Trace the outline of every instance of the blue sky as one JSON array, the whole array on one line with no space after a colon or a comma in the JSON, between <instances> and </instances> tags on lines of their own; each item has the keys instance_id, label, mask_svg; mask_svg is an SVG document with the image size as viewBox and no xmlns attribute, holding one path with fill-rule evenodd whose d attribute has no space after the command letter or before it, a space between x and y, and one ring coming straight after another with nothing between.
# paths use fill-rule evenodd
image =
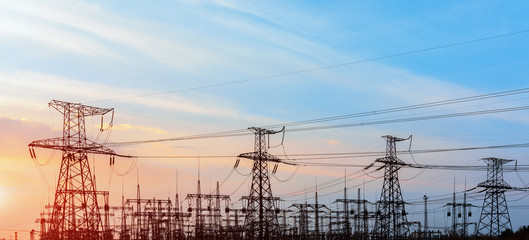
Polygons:
<instances>
[{"instance_id":1,"label":"blue sky","mask_svg":"<svg viewBox=\"0 0 529 240\"><path fill-rule=\"evenodd\" d=\"M4 175L0 180L0 193L7 197L0 204L0 209L25 209L24 218L12 228L31 228L41 206L47 197L46 187L28 156L26 146L31 140L52 137L60 133L60 116L46 106L52 98L116 108L115 128L111 136L112 141L142 140L230 130L403 106L527 87L528 80L529 32L472 43L379 60L222 86L141 97L136 96L271 76L379 57L527 30L529 4L523 1L199 1L5 1L0 4L0 118L5 125L2 132L4 145L0 154ZM287 134L285 146L292 153L371 151L383 151L385 142L379 136L390 134L401 136L415 135L413 148L422 149L492 145L526 142L529 124L527 111L492 115ZM120 152L141 155L197 155L235 154L252 150L253 139L245 138L162 143L154 145L117 148ZM166 159L157 161L139 161L147 196L165 197L173 190L158 184L161 178L170 180L174 169L181 168L182 178L191 181L195 178L195 160L181 161ZM483 181L484 173L441 172L408 181L403 196L419 197L428 191L428 184L438 184L442 193L450 192L454 175L458 180L458 189L462 190L463 179L467 175L471 186ZM443 154L415 157L418 162L456 164L480 165L479 159L490 155L527 161L527 149L503 150ZM362 121L380 119L527 105L527 96L519 95L505 98L410 113L363 118ZM309 186L314 183L313 175L323 180L342 176L344 169L301 169L299 182ZM217 181L227 175L234 159L216 161L205 160L206 181ZM33 192L26 198L39 199L26 208L15 201L23 192ZM125 176L127 194L134 196L136 177ZM51 183L58 169L56 160L44 170ZM379 180L370 186L372 201L381 185ZM513 226L523 225L523 215L513 214ZM286 193L295 191L278 182L277 192ZM7 217L18 213L12 210L0 223L0 227L7 227ZM189 193L196 188L186 183L181 192ZM118 180L109 189L120 193ZM511 176L512 186L522 184L515 176ZM108 179L103 175L98 186L104 186ZM235 186L245 178L230 179ZM369 163L375 159L362 159L360 163ZM285 175L294 170L288 167L283 170ZM30 179L29 183L20 184L21 179ZM101 162L100 171L108 171ZM515 204L527 204L527 198ZM405 177L416 174L404 171ZM133 96L120 100L105 100ZM356 122L350 119L338 123ZM271 149L278 155L281 149ZM50 153L42 150L43 157Z\"/></svg>"}]
</instances>

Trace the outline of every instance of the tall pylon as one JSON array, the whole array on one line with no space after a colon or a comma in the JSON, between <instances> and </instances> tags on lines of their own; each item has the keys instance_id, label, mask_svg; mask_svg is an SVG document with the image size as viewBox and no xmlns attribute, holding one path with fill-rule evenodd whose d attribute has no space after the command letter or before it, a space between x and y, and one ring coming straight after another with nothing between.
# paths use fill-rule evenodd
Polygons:
<instances>
[{"instance_id":1,"label":"tall pylon","mask_svg":"<svg viewBox=\"0 0 529 240\"><path fill-rule=\"evenodd\" d=\"M405 163L397 157L396 150L396 142L408 140L411 136L408 138L399 138L388 135L382 137L386 139L386 157L376 159L375 162L384 163L384 181L381 194L380 199L377 203L377 207L375 223L375 239L402 239L406 237L409 231L404 203L398 177L398 171Z\"/></svg>"},{"instance_id":2,"label":"tall pylon","mask_svg":"<svg viewBox=\"0 0 529 240\"><path fill-rule=\"evenodd\" d=\"M49 230L44 239L64 240L71 239L102 239L102 221L97 197L101 192L96 191L95 180L91 172L87 155L91 153L115 156L116 152L92 141L87 139L85 128L85 118L91 116L102 115L113 112L114 108L101 108L83 105L79 103L75 103L53 100L48 105L63 114L63 136L55 138L34 141L29 144L31 157L35 158L34 147L62 150L62 160L56 188L55 197ZM103 128L103 117L101 117L101 131Z\"/></svg>"},{"instance_id":3,"label":"tall pylon","mask_svg":"<svg viewBox=\"0 0 529 240\"><path fill-rule=\"evenodd\" d=\"M487 180L478 184L478 187L482 187L486 189L486 192L480 217L480 220L478 224L477 231L479 234L491 236L499 236L504 230L512 228L508 210L507 202L505 198L505 191L513 188L503 180L503 165L514 160L503 159L491 157L480 159L487 163Z\"/></svg>"},{"instance_id":4,"label":"tall pylon","mask_svg":"<svg viewBox=\"0 0 529 240\"><path fill-rule=\"evenodd\" d=\"M276 131L253 127L248 128L255 133L255 139L254 152L240 154L238 157L250 159L254 161L252 169L252 182L249 196L247 196L247 208L244 222L245 234L245 239L268 239L276 237L279 233L279 227L275 204L278 199L273 197L268 170L268 162L280 162L280 159L268 153L267 152L267 136L278 133L282 131Z\"/></svg>"}]
</instances>

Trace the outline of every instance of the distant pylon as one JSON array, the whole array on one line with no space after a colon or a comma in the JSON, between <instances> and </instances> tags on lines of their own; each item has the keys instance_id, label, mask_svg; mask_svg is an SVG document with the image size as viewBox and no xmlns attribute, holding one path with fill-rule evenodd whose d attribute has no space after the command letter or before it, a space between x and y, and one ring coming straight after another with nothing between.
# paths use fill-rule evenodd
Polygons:
<instances>
[{"instance_id":1,"label":"distant pylon","mask_svg":"<svg viewBox=\"0 0 529 240\"><path fill-rule=\"evenodd\" d=\"M409 231L404 203L398 178L398 171L405 163L396 156L396 142L407 140L410 139L399 138L387 135L382 137L386 139L386 156L382 158L378 158L375 162L383 163L385 171L384 176L384 181L381 194L380 199L377 203L377 207L375 223L375 239L402 239L406 237Z\"/></svg>"},{"instance_id":2,"label":"distant pylon","mask_svg":"<svg viewBox=\"0 0 529 240\"><path fill-rule=\"evenodd\" d=\"M255 139L254 152L240 154L239 157L254 160L252 171L252 182L249 196L247 198L247 208L244 222L245 234L245 239L268 239L274 237L279 234L279 225L275 206L277 199L273 197L268 171L268 162L280 162L280 159L268 153L267 152L267 145L266 137L272 134L278 133L282 131L275 131L254 127L248 128L255 133Z\"/></svg>"},{"instance_id":3,"label":"distant pylon","mask_svg":"<svg viewBox=\"0 0 529 240\"><path fill-rule=\"evenodd\" d=\"M97 199L98 194L90 168L87 153L116 155L114 151L87 139L85 128L85 117L100 115L104 115L112 111L113 115L113 108L101 108L54 100L48 104L63 114L63 137L34 141L29 144L31 156L35 158L34 147L62 150L62 158L49 230L45 239L63 240L70 239L102 239L102 221Z\"/></svg>"},{"instance_id":4,"label":"distant pylon","mask_svg":"<svg viewBox=\"0 0 529 240\"><path fill-rule=\"evenodd\" d=\"M486 192L481 213L480 220L478 224L477 231L480 234L491 236L499 236L504 230L512 228L505 196L505 191L513 188L503 180L503 165L514 160L501 159L492 157L490 158L482 158L483 161L487 162L487 180L478 184L478 187L482 187L486 189Z\"/></svg>"}]
</instances>

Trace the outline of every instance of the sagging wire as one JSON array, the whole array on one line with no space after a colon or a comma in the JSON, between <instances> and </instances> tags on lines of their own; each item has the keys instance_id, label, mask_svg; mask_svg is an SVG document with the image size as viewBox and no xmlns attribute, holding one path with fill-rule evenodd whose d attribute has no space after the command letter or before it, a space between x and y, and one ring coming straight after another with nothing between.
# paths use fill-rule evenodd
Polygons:
<instances>
[{"instance_id":1,"label":"sagging wire","mask_svg":"<svg viewBox=\"0 0 529 240\"><path fill-rule=\"evenodd\" d=\"M341 185L342 184L341 180L343 180L340 178L338 179L332 180L318 185L318 189L328 189L333 187L337 185ZM301 190L299 190L294 192L283 194L283 197L293 197L305 194L305 192ZM356 174L362 173L362 169L354 172L347 174L346 178L355 178ZM307 189L308 192L315 192L316 188L315 186ZM381 177L371 180L369 180L369 182L374 181L381 178Z\"/></svg>"},{"instance_id":2,"label":"sagging wire","mask_svg":"<svg viewBox=\"0 0 529 240\"><path fill-rule=\"evenodd\" d=\"M111 156L110 159L110 166L113 173L119 176L123 176L122 177L129 174L133 171L137 164L137 160L139 160L135 157L131 157L133 158L133 161L129 167L125 172L121 173L119 172L115 166L115 156Z\"/></svg>"},{"instance_id":3,"label":"sagging wire","mask_svg":"<svg viewBox=\"0 0 529 240\"><path fill-rule=\"evenodd\" d=\"M111 188L113 173L112 175L113 171L109 171L108 177L107 188L106 190L109 191ZM122 175L121 177L123 177Z\"/></svg>"},{"instance_id":4,"label":"sagging wire","mask_svg":"<svg viewBox=\"0 0 529 240\"><path fill-rule=\"evenodd\" d=\"M410 140L409 145L408 152L411 156L412 159L415 164L418 164L414 158L414 157L411 151L412 143L413 139L413 135L411 135L407 138Z\"/></svg>"},{"instance_id":5,"label":"sagging wire","mask_svg":"<svg viewBox=\"0 0 529 240\"><path fill-rule=\"evenodd\" d=\"M283 126L281 130L278 132L282 132L282 139L280 144L274 146L270 146L270 134L268 134L268 149L277 147L282 146L284 146L285 130L285 126Z\"/></svg>"},{"instance_id":6,"label":"sagging wire","mask_svg":"<svg viewBox=\"0 0 529 240\"><path fill-rule=\"evenodd\" d=\"M514 171L517 175L519 179L524 186L524 187L528 187L529 185L526 183L525 182L521 176L520 175L517 169L517 160L515 160L515 167Z\"/></svg>"},{"instance_id":7,"label":"sagging wire","mask_svg":"<svg viewBox=\"0 0 529 240\"><path fill-rule=\"evenodd\" d=\"M223 185L233 173L235 171L233 167L232 169L229 173L223 180L223 182L222 180L220 184L219 187Z\"/></svg>"},{"instance_id":8,"label":"sagging wire","mask_svg":"<svg viewBox=\"0 0 529 240\"><path fill-rule=\"evenodd\" d=\"M364 183L358 184L351 186L347 187L348 191L350 189L353 189L362 185L366 183L370 183L375 181L378 179L373 179ZM322 197L323 197L338 193L343 191L343 189L339 189L339 190L323 194L320 194L317 196ZM314 196L310 196L306 198L309 199L313 199L316 197ZM302 194L298 194L297 195L293 195L290 197L298 196ZM294 201L299 201L304 199L298 199ZM286 198L290 198L288 197L283 197Z\"/></svg>"},{"instance_id":9,"label":"sagging wire","mask_svg":"<svg viewBox=\"0 0 529 240\"><path fill-rule=\"evenodd\" d=\"M418 177L424 173L426 169L427 168L423 168L418 174L408 179L400 179L403 181L407 181L412 180ZM415 160L413 155L411 151L411 144L412 140L412 136L411 134L409 138L410 140L410 145L408 151L412 159L415 164L418 164L416 160Z\"/></svg>"},{"instance_id":10,"label":"sagging wire","mask_svg":"<svg viewBox=\"0 0 529 240\"><path fill-rule=\"evenodd\" d=\"M45 165L41 165L38 161L35 152L33 147L29 148L30 155L38 170L39 174L48 187L49 191L53 192L54 190L49 182L45 176L41 168L41 167ZM53 150L46 164L50 164L49 163L53 157L54 153L55 155L55 150Z\"/></svg>"},{"instance_id":11,"label":"sagging wire","mask_svg":"<svg viewBox=\"0 0 529 240\"><path fill-rule=\"evenodd\" d=\"M236 169L238 166L240 162L240 160L238 157L234 165L234 166L229 173L223 180L220 184L219 187L223 186L224 183L230 178L234 171L235 173ZM238 148L239 148L242 142L243 138L241 136L241 139L239 143Z\"/></svg>"},{"instance_id":12,"label":"sagging wire","mask_svg":"<svg viewBox=\"0 0 529 240\"><path fill-rule=\"evenodd\" d=\"M513 200L509 200L509 202L514 202L522 200L529 196L529 193L526 194L520 198L518 199Z\"/></svg>"},{"instance_id":13,"label":"sagging wire","mask_svg":"<svg viewBox=\"0 0 529 240\"><path fill-rule=\"evenodd\" d=\"M57 150L53 149L51 154L46 162L42 163L39 162L36 156L35 151L33 147L30 147L29 149L30 155L37 165L42 166L48 165L52 160Z\"/></svg>"},{"instance_id":14,"label":"sagging wire","mask_svg":"<svg viewBox=\"0 0 529 240\"><path fill-rule=\"evenodd\" d=\"M273 177L280 182L287 182L291 180L297 173L298 171L300 166L299 165L297 166L296 167L294 171L288 178L283 180L278 178L275 173L274 171L273 176ZM276 170L277 172L277 167Z\"/></svg>"},{"instance_id":15,"label":"sagging wire","mask_svg":"<svg viewBox=\"0 0 529 240\"><path fill-rule=\"evenodd\" d=\"M400 181L407 181L412 180L418 177L423 174L426 170L427 169L422 169L418 174L410 178L406 179L400 179Z\"/></svg>"},{"instance_id":16,"label":"sagging wire","mask_svg":"<svg viewBox=\"0 0 529 240\"><path fill-rule=\"evenodd\" d=\"M297 173L299 169L300 165L297 165L294 171L287 179L283 180L280 179L276 176L277 168L278 165L276 164L272 175L273 175L274 178L280 182L287 182L291 180ZM283 126L282 132L283 130L283 136L282 143L281 143L284 156L287 160L291 161L295 161L295 159L290 159L286 153L285 147L283 143L284 139L284 133L285 128Z\"/></svg>"},{"instance_id":17,"label":"sagging wire","mask_svg":"<svg viewBox=\"0 0 529 240\"><path fill-rule=\"evenodd\" d=\"M104 145L108 143L109 141L112 130L114 118L114 111L112 111L111 119L107 128L108 130L107 135L103 144ZM101 123L101 131L99 132L102 132L103 126L103 119L104 115L102 115L101 118L102 122Z\"/></svg>"},{"instance_id":18,"label":"sagging wire","mask_svg":"<svg viewBox=\"0 0 529 240\"><path fill-rule=\"evenodd\" d=\"M248 180L250 178L251 174L248 174L243 182L230 194L229 194L230 196L235 194Z\"/></svg>"},{"instance_id":19,"label":"sagging wire","mask_svg":"<svg viewBox=\"0 0 529 240\"><path fill-rule=\"evenodd\" d=\"M243 176L250 176L252 173L252 171L248 172L250 173L244 174L242 173L237 170L238 166L240 162L240 158L237 158L236 162L233 169L234 170L239 174Z\"/></svg>"},{"instance_id":20,"label":"sagging wire","mask_svg":"<svg viewBox=\"0 0 529 240\"><path fill-rule=\"evenodd\" d=\"M103 117L101 117L101 125L97 135L95 138L94 142L97 142L102 134L103 130L103 125L102 127L103 121Z\"/></svg>"},{"instance_id":21,"label":"sagging wire","mask_svg":"<svg viewBox=\"0 0 529 240\"><path fill-rule=\"evenodd\" d=\"M372 176L368 173L365 171L372 167L375 163L374 161L373 163L369 164L369 165L362 169L361 170L365 175L369 177L374 179L378 179L382 177L382 176L380 177ZM373 173L380 170L386 166L383 165L372 171L369 173Z\"/></svg>"},{"instance_id":22,"label":"sagging wire","mask_svg":"<svg viewBox=\"0 0 529 240\"><path fill-rule=\"evenodd\" d=\"M112 116L110 121L107 127L105 129L104 124L104 116L106 113L102 115L101 116L100 125L98 133L94 141L95 142L97 142L105 130L109 130L105 139L104 144L108 143L111 132L113 125L114 115L114 111L110 111L112 112Z\"/></svg>"}]
</instances>

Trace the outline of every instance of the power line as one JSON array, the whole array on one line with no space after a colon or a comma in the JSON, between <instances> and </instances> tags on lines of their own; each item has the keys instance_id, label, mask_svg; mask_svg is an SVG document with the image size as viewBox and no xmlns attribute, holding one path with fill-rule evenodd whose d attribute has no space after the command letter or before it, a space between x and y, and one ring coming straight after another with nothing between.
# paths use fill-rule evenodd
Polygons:
<instances>
[{"instance_id":1,"label":"power line","mask_svg":"<svg viewBox=\"0 0 529 240\"><path fill-rule=\"evenodd\" d=\"M375 57L352 61L331 65L301 70L258 77L241 80L217 83L213 84L194 87L178 89L169 91L158 92L138 95L125 97L113 98L87 102L85 103L95 103L113 101L117 101L135 98L154 96L188 91L204 89L223 86L232 85L256 81L276 78L322 70L327 69L335 68L357 64L374 61L392 58L414 54L424 52L442 49L457 46L469 44L505 37L528 33L529 29L519 31L496 35L475 39L437 46L415 50L402 52L383 56Z\"/></svg>"},{"instance_id":2,"label":"power line","mask_svg":"<svg viewBox=\"0 0 529 240\"><path fill-rule=\"evenodd\" d=\"M374 121L361 122L345 124L341 124L324 126L311 127L299 128L287 130L287 132L292 132L307 131L328 129L343 128L361 126L375 125L395 123L400 123L407 122L428 120L450 118L488 114L499 113L517 111L528 110L529 106L520 106L522 107L502 108L485 110L445 114L424 116L418 117L405 118L384 120Z\"/></svg>"},{"instance_id":3,"label":"power line","mask_svg":"<svg viewBox=\"0 0 529 240\"><path fill-rule=\"evenodd\" d=\"M529 106L519 106L521 107L501 108L477 111L464 112L425 116L405 118L369 121L344 124L331 125L289 129L284 131L291 132L295 132L319 130L330 129L375 125L420 121L429 120L450 118L481 115L497 113L511 112L516 111L529 110ZM135 144L139 144L163 142L173 141L188 140L200 139L219 138L239 136L252 135L247 130L241 129L240 130L236 130L221 132L206 134L194 135L181 137L145 140L122 142L107 143L106 146L115 146Z\"/></svg>"},{"instance_id":4,"label":"power line","mask_svg":"<svg viewBox=\"0 0 529 240\"><path fill-rule=\"evenodd\" d=\"M420 164L404 164L400 166L403 168L425 169L438 170L453 170L476 171L486 171L488 166L480 166L458 165L442 165ZM331 163L316 162L316 163L312 162L308 163L303 162L299 163L300 162L289 163L289 164L308 167L308 166L317 167L338 167L342 168L345 167L364 168L364 169L372 167L372 165L353 164ZM513 171L529 171L529 165L519 165L517 166L510 166L506 168L506 170ZM381 166L374 166L379 168Z\"/></svg>"},{"instance_id":5,"label":"power line","mask_svg":"<svg viewBox=\"0 0 529 240\"><path fill-rule=\"evenodd\" d=\"M349 158L354 158L377 157L383 156L386 152L378 151L371 151L367 152L342 152L320 153L302 153L288 154L289 158L280 159L284 162L295 165L310 164L319 164L314 162L305 162L312 160L338 159ZM432 149L423 149L415 150L397 151L398 154L419 154L436 153L460 151L485 150L486 149L500 149L523 148L529 147L529 143L520 143L518 144L497 145L487 146L482 146L458 148ZM193 159L197 156L191 155L127 155L124 157L143 159ZM236 155L201 155L200 158L236 158ZM341 167L364 167L367 165L351 164L340 164ZM330 163L318 163L322 165ZM281 157L286 155L277 155ZM522 164L517 166L523 166Z\"/></svg>"},{"instance_id":6,"label":"power line","mask_svg":"<svg viewBox=\"0 0 529 240\"><path fill-rule=\"evenodd\" d=\"M329 117L293 122L264 126L270 128L286 126L294 126L331 121L340 120L354 118L377 115L398 112L402 111L406 111L439 106L468 102L487 99L519 94L527 93L529 92L529 88L520 88L522 89L517 89L486 94L472 96L452 99L419 104L405 106L385 109L373 111L369 111L358 113L348 114Z\"/></svg>"},{"instance_id":7,"label":"power line","mask_svg":"<svg viewBox=\"0 0 529 240\"><path fill-rule=\"evenodd\" d=\"M289 154L290 158L291 157L301 156L299 158L295 158L296 162L300 162L300 160L317 160L337 158L344 158L375 157L384 156L385 152L343 152L341 153L316 153L294 154ZM517 144L498 145L486 146L480 146L472 147L456 148L434 149L423 149L415 150L397 151L398 154L415 154L438 153L444 152L463 151L479 150L492 149L503 149L520 148L524 148L529 147L529 143L521 143Z\"/></svg>"}]
</instances>

